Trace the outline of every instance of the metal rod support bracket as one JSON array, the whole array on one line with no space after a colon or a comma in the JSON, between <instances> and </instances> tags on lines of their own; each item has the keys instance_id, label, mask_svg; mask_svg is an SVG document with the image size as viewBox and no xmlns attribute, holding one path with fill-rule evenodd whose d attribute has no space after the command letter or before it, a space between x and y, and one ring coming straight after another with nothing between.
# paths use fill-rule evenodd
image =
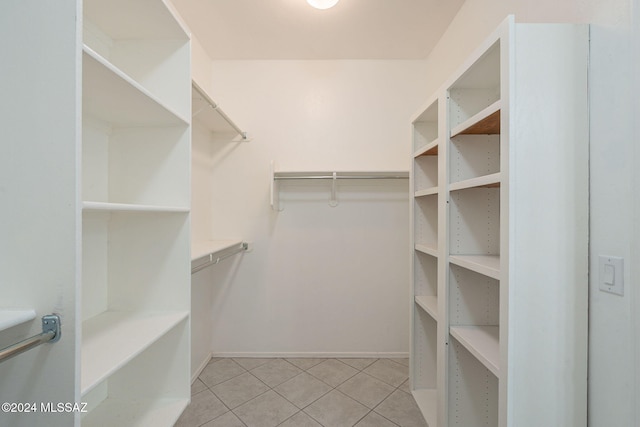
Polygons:
<instances>
[{"instance_id":1,"label":"metal rod support bracket","mask_svg":"<svg viewBox=\"0 0 640 427\"><path fill-rule=\"evenodd\" d=\"M49 342L57 342L61 337L60 317L55 314L49 314L51 315L46 315L42 317L42 333L54 332L54 335Z\"/></svg>"}]
</instances>

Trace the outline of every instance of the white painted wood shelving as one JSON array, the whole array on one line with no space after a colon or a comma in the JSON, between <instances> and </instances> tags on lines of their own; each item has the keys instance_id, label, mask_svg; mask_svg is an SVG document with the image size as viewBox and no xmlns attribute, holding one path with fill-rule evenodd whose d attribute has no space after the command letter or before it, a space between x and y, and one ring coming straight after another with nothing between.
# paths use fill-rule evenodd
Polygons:
<instances>
[{"instance_id":1,"label":"white painted wood shelving","mask_svg":"<svg viewBox=\"0 0 640 427\"><path fill-rule=\"evenodd\" d=\"M411 390L430 427L466 426L472 427L560 425L578 427L586 424L588 170L587 81L588 26L553 24L515 24L511 16L478 48L413 118L412 214L412 267Z\"/></svg>"},{"instance_id":2,"label":"white painted wood shelving","mask_svg":"<svg viewBox=\"0 0 640 427\"><path fill-rule=\"evenodd\" d=\"M84 0L82 131L82 306L80 395L89 405L89 412L82 417L82 426L126 425L169 426L174 424L190 399L189 345L190 275L189 195L190 175L190 40L187 32L163 0L133 1Z\"/></svg>"}]
</instances>

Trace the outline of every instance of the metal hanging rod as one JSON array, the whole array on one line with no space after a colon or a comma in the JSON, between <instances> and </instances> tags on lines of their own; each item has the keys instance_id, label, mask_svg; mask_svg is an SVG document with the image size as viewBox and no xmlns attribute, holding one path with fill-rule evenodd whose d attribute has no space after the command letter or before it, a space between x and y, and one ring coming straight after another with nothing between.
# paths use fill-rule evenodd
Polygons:
<instances>
[{"instance_id":1,"label":"metal hanging rod","mask_svg":"<svg viewBox=\"0 0 640 427\"><path fill-rule=\"evenodd\" d=\"M60 317L55 314L42 316L42 333L41 333L0 350L0 363L47 342L57 342L61 336L61 328Z\"/></svg>"},{"instance_id":2,"label":"metal hanging rod","mask_svg":"<svg viewBox=\"0 0 640 427\"><path fill-rule=\"evenodd\" d=\"M244 131L229 118L219 107L206 93L195 81L192 81L192 86L198 93L201 97L201 99L207 103L209 107L213 109L241 136L242 140L247 140L247 133ZM195 115L194 116L198 114L202 109L198 111L191 114Z\"/></svg>"},{"instance_id":3,"label":"metal hanging rod","mask_svg":"<svg viewBox=\"0 0 640 427\"><path fill-rule=\"evenodd\" d=\"M326 179L330 180L337 179L359 179L357 180L366 179L409 179L409 176L397 175L336 175L335 177L332 175L306 175L304 176L274 176L274 180L293 180L316 179Z\"/></svg>"},{"instance_id":4,"label":"metal hanging rod","mask_svg":"<svg viewBox=\"0 0 640 427\"><path fill-rule=\"evenodd\" d=\"M209 254L209 260L203 264L196 266L191 269L192 274L201 270L207 267L218 264L220 261L244 251L248 250L249 246L247 242L242 242L236 249L230 252L225 251L224 255L215 257L213 253Z\"/></svg>"}]
</instances>

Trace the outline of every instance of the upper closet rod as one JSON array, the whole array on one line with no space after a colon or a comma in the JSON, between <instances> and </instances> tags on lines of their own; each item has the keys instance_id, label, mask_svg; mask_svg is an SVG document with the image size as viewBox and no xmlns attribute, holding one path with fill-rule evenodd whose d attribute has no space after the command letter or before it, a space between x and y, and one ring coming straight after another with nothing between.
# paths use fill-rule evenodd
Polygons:
<instances>
[{"instance_id":1,"label":"upper closet rod","mask_svg":"<svg viewBox=\"0 0 640 427\"><path fill-rule=\"evenodd\" d=\"M340 175L336 174L335 177L332 173L332 175L307 175L285 176L274 176L274 180L289 180L312 179L408 179L408 176L400 175Z\"/></svg>"},{"instance_id":2,"label":"upper closet rod","mask_svg":"<svg viewBox=\"0 0 640 427\"><path fill-rule=\"evenodd\" d=\"M218 106L206 93L195 81L192 81L192 84L200 96L202 96L203 100L209 104L228 124L238 132L243 140L247 140L247 133L243 131L222 111Z\"/></svg>"}]
</instances>

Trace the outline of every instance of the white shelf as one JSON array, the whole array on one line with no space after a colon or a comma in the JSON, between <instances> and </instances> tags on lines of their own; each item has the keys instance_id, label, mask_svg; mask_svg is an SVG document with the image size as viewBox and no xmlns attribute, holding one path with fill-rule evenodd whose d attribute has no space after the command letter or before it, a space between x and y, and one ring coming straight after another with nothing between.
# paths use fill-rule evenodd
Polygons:
<instances>
[{"instance_id":1,"label":"white shelf","mask_svg":"<svg viewBox=\"0 0 640 427\"><path fill-rule=\"evenodd\" d=\"M139 40L143 39L160 40L189 40L188 32L174 16L167 6L165 1L147 1L113 0L106 2L99 0L83 0L83 12L85 19L90 21L113 40Z\"/></svg>"},{"instance_id":2,"label":"white shelf","mask_svg":"<svg viewBox=\"0 0 640 427\"><path fill-rule=\"evenodd\" d=\"M437 296L415 296L415 303L430 315L434 320L438 321L438 301Z\"/></svg>"},{"instance_id":3,"label":"white shelf","mask_svg":"<svg viewBox=\"0 0 640 427\"><path fill-rule=\"evenodd\" d=\"M85 394L132 359L139 354L180 322L189 316L189 311L183 311L164 313L142 313L109 311L82 322L81 378L81 395Z\"/></svg>"},{"instance_id":4,"label":"white shelf","mask_svg":"<svg viewBox=\"0 0 640 427\"><path fill-rule=\"evenodd\" d=\"M243 132L238 125L233 122L197 83L192 81L192 114L195 119L204 125L207 129L216 134L236 136L238 141L247 141L246 132Z\"/></svg>"},{"instance_id":5,"label":"white shelf","mask_svg":"<svg viewBox=\"0 0 640 427\"><path fill-rule=\"evenodd\" d=\"M157 206L151 205L129 204L85 201L83 204L83 212L137 212L160 213L188 213L191 209L187 207L169 206Z\"/></svg>"},{"instance_id":6,"label":"white shelf","mask_svg":"<svg viewBox=\"0 0 640 427\"><path fill-rule=\"evenodd\" d=\"M411 391L413 396L424 417L428 427L435 427L437 419L437 390L433 389L420 389Z\"/></svg>"},{"instance_id":7,"label":"white shelf","mask_svg":"<svg viewBox=\"0 0 640 427\"><path fill-rule=\"evenodd\" d=\"M472 188L484 187L488 188L492 188L499 187L501 182L501 173L497 172L499 173L495 173L466 180L457 182L451 183L449 187L450 191L454 191Z\"/></svg>"},{"instance_id":8,"label":"white shelf","mask_svg":"<svg viewBox=\"0 0 640 427\"><path fill-rule=\"evenodd\" d=\"M457 265L478 273L495 279L500 280L500 256L494 255L450 255L449 259L450 263Z\"/></svg>"},{"instance_id":9,"label":"white shelf","mask_svg":"<svg viewBox=\"0 0 640 427\"><path fill-rule=\"evenodd\" d=\"M273 176L274 180L301 179L333 179L333 174L336 173L336 179L409 179L409 171L335 171L337 172L329 171L275 171Z\"/></svg>"},{"instance_id":10,"label":"white shelf","mask_svg":"<svg viewBox=\"0 0 640 427\"><path fill-rule=\"evenodd\" d=\"M83 48L83 109L88 114L117 126L158 126L187 125L189 121L164 104L143 87L90 48L86 44Z\"/></svg>"},{"instance_id":11,"label":"white shelf","mask_svg":"<svg viewBox=\"0 0 640 427\"><path fill-rule=\"evenodd\" d=\"M438 154L439 139L436 139L420 149L415 152L414 153L414 158L427 155L434 155L434 156Z\"/></svg>"},{"instance_id":12,"label":"white shelf","mask_svg":"<svg viewBox=\"0 0 640 427\"><path fill-rule=\"evenodd\" d=\"M433 187L415 192L414 197L420 197L439 194L438 193L439 190L438 187Z\"/></svg>"},{"instance_id":13,"label":"white shelf","mask_svg":"<svg viewBox=\"0 0 640 427\"><path fill-rule=\"evenodd\" d=\"M497 377L499 376L499 361L500 357L499 344L499 326L452 326L449 333L485 366L485 367Z\"/></svg>"},{"instance_id":14,"label":"white shelf","mask_svg":"<svg viewBox=\"0 0 640 427\"><path fill-rule=\"evenodd\" d=\"M33 310L16 310L2 309L0 312L0 331L5 330L17 325L28 322L36 318L36 312Z\"/></svg>"},{"instance_id":15,"label":"white shelf","mask_svg":"<svg viewBox=\"0 0 640 427\"><path fill-rule=\"evenodd\" d=\"M430 255L434 257L438 257L438 252L437 248L421 244L416 244L415 246L415 250Z\"/></svg>"},{"instance_id":16,"label":"white shelf","mask_svg":"<svg viewBox=\"0 0 640 427\"><path fill-rule=\"evenodd\" d=\"M500 117L501 101L498 100L471 117L451 130L451 138L461 134L498 134L500 130ZM497 130L496 127L496 119L497 121Z\"/></svg>"},{"instance_id":17,"label":"white shelf","mask_svg":"<svg viewBox=\"0 0 640 427\"><path fill-rule=\"evenodd\" d=\"M166 426L173 425L187 406L190 400L186 399L169 399L147 400L142 399L138 400L108 398L83 418L82 423L83 427L123 426L140 427L147 427Z\"/></svg>"}]
</instances>

